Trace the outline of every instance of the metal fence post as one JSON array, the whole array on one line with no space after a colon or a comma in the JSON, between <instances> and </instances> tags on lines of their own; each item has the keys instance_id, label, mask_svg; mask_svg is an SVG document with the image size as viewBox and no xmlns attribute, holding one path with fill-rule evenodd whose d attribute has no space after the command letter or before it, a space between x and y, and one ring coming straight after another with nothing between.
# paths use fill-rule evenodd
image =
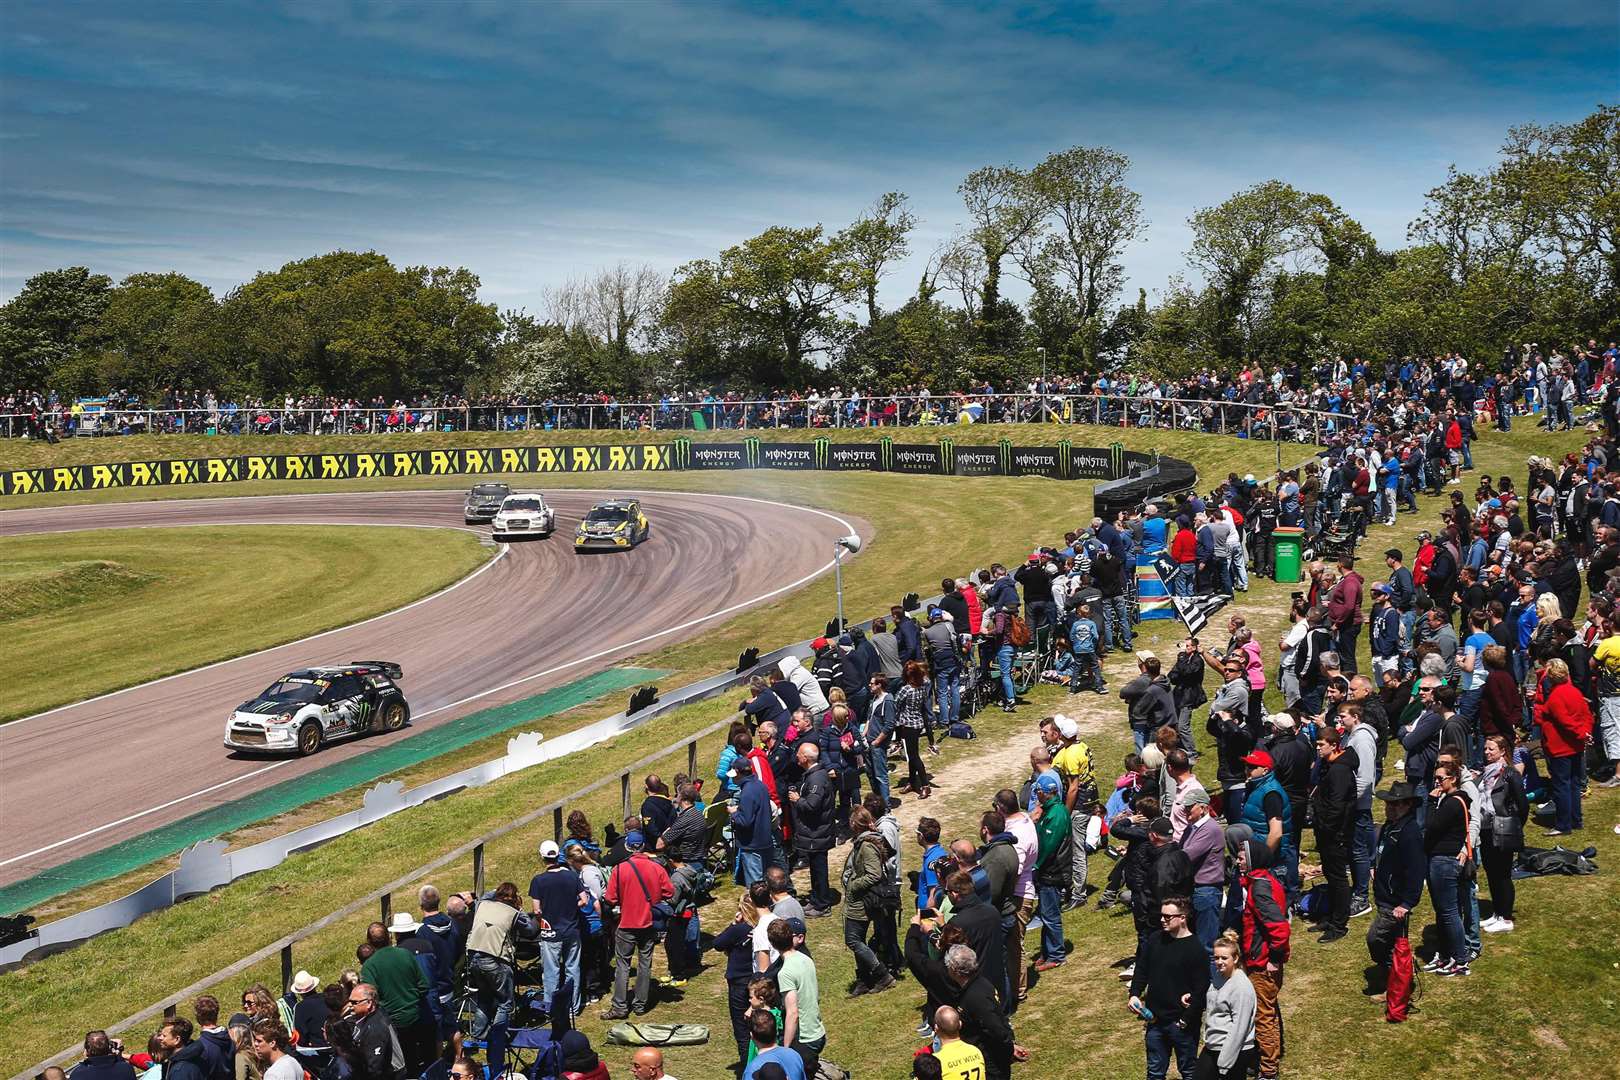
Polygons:
<instances>
[{"instance_id":1,"label":"metal fence post","mask_svg":"<svg viewBox=\"0 0 1620 1080\"><path fill-rule=\"evenodd\" d=\"M485 845L481 843L474 848L473 855L473 891L475 895L481 896L484 890L485 870Z\"/></svg>"},{"instance_id":2,"label":"metal fence post","mask_svg":"<svg viewBox=\"0 0 1620 1080\"><path fill-rule=\"evenodd\" d=\"M293 974L293 945L289 942L280 949L280 987L284 990L290 986Z\"/></svg>"}]
</instances>

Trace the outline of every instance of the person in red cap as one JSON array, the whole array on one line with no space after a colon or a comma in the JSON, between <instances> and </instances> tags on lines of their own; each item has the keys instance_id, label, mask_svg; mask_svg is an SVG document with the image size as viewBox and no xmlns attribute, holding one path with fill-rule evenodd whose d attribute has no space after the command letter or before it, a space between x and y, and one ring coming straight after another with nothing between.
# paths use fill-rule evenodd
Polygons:
<instances>
[{"instance_id":1,"label":"person in red cap","mask_svg":"<svg viewBox=\"0 0 1620 1080\"><path fill-rule=\"evenodd\" d=\"M1266 845L1270 854L1268 865L1287 866L1291 857L1292 842L1288 823L1292 821L1292 809L1289 797L1273 773L1273 758L1267 750L1257 748L1241 759L1249 771L1244 804L1240 820L1251 829L1255 838Z\"/></svg>"}]
</instances>

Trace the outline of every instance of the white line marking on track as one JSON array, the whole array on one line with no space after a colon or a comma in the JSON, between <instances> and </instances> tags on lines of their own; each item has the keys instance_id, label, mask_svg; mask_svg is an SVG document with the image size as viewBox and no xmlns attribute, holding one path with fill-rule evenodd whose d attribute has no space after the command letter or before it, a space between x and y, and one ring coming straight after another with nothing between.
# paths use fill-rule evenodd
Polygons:
<instances>
[{"instance_id":1,"label":"white line marking on track","mask_svg":"<svg viewBox=\"0 0 1620 1080\"><path fill-rule=\"evenodd\" d=\"M790 591L822 575L834 566L833 560L797 580L750 599L656 632L526 676L416 715L423 717L458 707L480 699L640 645L738 611ZM190 800L215 792L298 760L291 757L127 816L0 862L3 867L81 840ZM836 522L850 533L858 531L846 520L827 511L750 497L691 492L625 490L638 494L670 494L742 501L787 508L817 515ZM320 633L299 641L309 641L355 626L360 626L425 603L467 582L497 563L510 550L504 547L497 556L468 576L438 592L399 609L353 624ZM9 726L74 707L70 705L11 722ZM241 660L255 653L205 666L192 671L200 671ZM139 687L130 687L86 700L95 702ZM182 672L141 685L148 686L192 673Z\"/></svg>"}]
</instances>

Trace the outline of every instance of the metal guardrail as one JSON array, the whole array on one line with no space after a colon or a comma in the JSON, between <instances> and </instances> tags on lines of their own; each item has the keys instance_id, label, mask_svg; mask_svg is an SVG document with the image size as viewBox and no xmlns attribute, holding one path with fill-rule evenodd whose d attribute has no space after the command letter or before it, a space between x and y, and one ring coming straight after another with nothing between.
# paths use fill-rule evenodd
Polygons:
<instances>
[{"instance_id":1,"label":"metal guardrail","mask_svg":"<svg viewBox=\"0 0 1620 1080\"><path fill-rule=\"evenodd\" d=\"M1082 423L1128 427L1169 428L1272 439L1291 438L1308 429L1314 441L1356 419L1351 414L1245 402L1124 395L1018 394L883 395L795 400L762 399L698 402L645 402L525 403L407 408L218 407L210 409L109 408L75 417L62 405L41 415L59 432L94 437L128 434L265 434L329 435L445 431L769 429L817 427L920 426L956 423L965 412L976 422L1039 422ZM0 438L27 435L36 422L32 414L0 414Z\"/></svg>"}]
</instances>

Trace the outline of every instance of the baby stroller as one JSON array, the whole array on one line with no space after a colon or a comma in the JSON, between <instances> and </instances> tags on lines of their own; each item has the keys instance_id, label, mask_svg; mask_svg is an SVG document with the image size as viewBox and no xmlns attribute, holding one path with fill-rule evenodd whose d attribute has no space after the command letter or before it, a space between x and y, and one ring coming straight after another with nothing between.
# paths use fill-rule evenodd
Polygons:
<instances>
[{"instance_id":1,"label":"baby stroller","mask_svg":"<svg viewBox=\"0 0 1620 1080\"><path fill-rule=\"evenodd\" d=\"M1307 560L1322 559L1336 559L1342 556L1354 556L1359 539L1364 534L1365 512L1361 506L1352 506L1340 511L1317 536L1312 549L1306 555Z\"/></svg>"}]
</instances>

